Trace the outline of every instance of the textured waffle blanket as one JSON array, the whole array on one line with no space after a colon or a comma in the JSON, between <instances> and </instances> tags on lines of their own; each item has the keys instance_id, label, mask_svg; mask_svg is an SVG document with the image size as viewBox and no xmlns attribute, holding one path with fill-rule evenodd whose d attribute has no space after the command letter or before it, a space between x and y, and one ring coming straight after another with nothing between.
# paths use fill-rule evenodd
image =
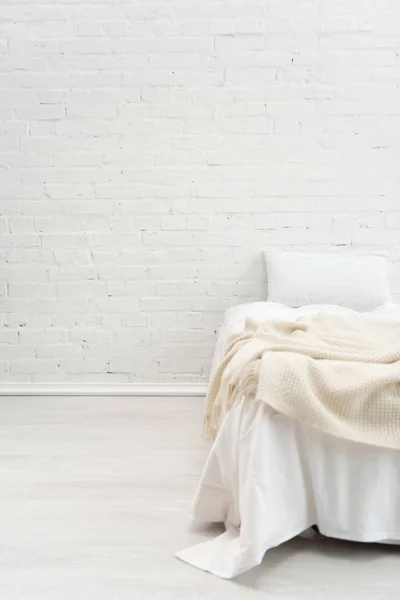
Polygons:
<instances>
[{"instance_id":1,"label":"textured waffle blanket","mask_svg":"<svg viewBox=\"0 0 400 600\"><path fill-rule=\"evenodd\" d=\"M204 425L204 436L210 441L214 440L224 416L231 406L252 392L258 400L265 402L277 411L334 436L377 446L400 449L400 324L377 321L362 315L342 316L320 314L310 317L302 317L294 321L271 320L261 323L247 321L244 331L231 339L224 358L210 383L207 398Z\"/></svg>"}]
</instances>

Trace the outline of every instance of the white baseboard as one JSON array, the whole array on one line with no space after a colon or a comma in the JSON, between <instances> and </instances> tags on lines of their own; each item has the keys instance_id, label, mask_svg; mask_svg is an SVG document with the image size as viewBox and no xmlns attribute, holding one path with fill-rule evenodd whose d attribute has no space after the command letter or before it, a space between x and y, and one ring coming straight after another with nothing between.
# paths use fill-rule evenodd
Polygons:
<instances>
[{"instance_id":1,"label":"white baseboard","mask_svg":"<svg viewBox=\"0 0 400 600\"><path fill-rule=\"evenodd\" d=\"M125 384L118 384L84 383L80 384L68 383L12 383L8 384L0 384L0 396L133 396L160 397L205 397L207 389L207 384L139 384L135 383Z\"/></svg>"}]
</instances>

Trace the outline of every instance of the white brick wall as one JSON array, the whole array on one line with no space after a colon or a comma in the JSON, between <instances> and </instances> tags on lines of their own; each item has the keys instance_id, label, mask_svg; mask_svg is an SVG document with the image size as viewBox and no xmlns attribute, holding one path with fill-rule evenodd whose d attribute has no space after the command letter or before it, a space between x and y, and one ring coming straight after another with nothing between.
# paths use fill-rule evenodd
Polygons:
<instances>
[{"instance_id":1,"label":"white brick wall","mask_svg":"<svg viewBox=\"0 0 400 600\"><path fill-rule=\"evenodd\" d=\"M400 3L393 0L83 0L4 0L0 14L0 374L4 381L162 382L203 380L207 376L216 329L227 306L266 297L266 284L260 249L270 246L323 249L353 245L364 249L386 247L400 262ZM400 267L394 265L392 281L395 294L400 298Z\"/></svg>"}]
</instances>

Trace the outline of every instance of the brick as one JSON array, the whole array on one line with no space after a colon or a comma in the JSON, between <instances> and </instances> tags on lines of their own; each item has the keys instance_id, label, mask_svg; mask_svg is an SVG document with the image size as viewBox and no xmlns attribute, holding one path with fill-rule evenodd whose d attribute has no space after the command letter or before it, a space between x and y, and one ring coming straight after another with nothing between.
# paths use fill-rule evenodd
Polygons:
<instances>
[{"instance_id":1,"label":"brick","mask_svg":"<svg viewBox=\"0 0 400 600\"><path fill-rule=\"evenodd\" d=\"M109 373L134 373L137 366L137 360L127 357L117 357L110 360L109 369Z\"/></svg>"},{"instance_id":2,"label":"brick","mask_svg":"<svg viewBox=\"0 0 400 600\"><path fill-rule=\"evenodd\" d=\"M93 358L77 359L63 358L58 361L59 367L59 373L72 374L76 375L89 373L95 375L100 373L104 373L108 370L109 362L106 358Z\"/></svg>"},{"instance_id":3,"label":"brick","mask_svg":"<svg viewBox=\"0 0 400 600\"><path fill-rule=\"evenodd\" d=\"M65 166L69 167L72 166L80 167L83 166L100 166L102 163L102 155L94 153L86 152L88 153L75 153L71 155L65 153L57 154L53 154L51 158L52 165L56 167Z\"/></svg>"},{"instance_id":4,"label":"brick","mask_svg":"<svg viewBox=\"0 0 400 600\"><path fill-rule=\"evenodd\" d=\"M18 343L14 345L6 343L2 343L0 346L0 359L10 361L11 365L15 360L24 359L34 359L34 352L33 347L23 345Z\"/></svg>"},{"instance_id":5,"label":"brick","mask_svg":"<svg viewBox=\"0 0 400 600\"><path fill-rule=\"evenodd\" d=\"M106 292L106 287L104 283L96 282L61 282L57 284L57 296L60 298L78 298L82 297L93 298L103 298Z\"/></svg>"},{"instance_id":6,"label":"brick","mask_svg":"<svg viewBox=\"0 0 400 600\"><path fill-rule=\"evenodd\" d=\"M216 52L244 52L259 51L265 49L266 40L264 36L255 34L257 35L242 35L220 36L215 37L215 48Z\"/></svg>"},{"instance_id":7,"label":"brick","mask_svg":"<svg viewBox=\"0 0 400 600\"><path fill-rule=\"evenodd\" d=\"M67 344L57 345L40 345L35 348L35 356L39 359L50 359L73 358L77 358L82 355L82 351L81 347L77 345Z\"/></svg>"},{"instance_id":8,"label":"brick","mask_svg":"<svg viewBox=\"0 0 400 600\"><path fill-rule=\"evenodd\" d=\"M19 338L18 331L4 330L0 332L0 344L10 344L14 345L19 343Z\"/></svg>"},{"instance_id":9,"label":"brick","mask_svg":"<svg viewBox=\"0 0 400 600\"><path fill-rule=\"evenodd\" d=\"M93 54L98 55L111 53L111 45L109 39L102 37L91 37L89 38L80 38L64 41L60 41L60 53L66 55L80 55Z\"/></svg>"},{"instance_id":10,"label":"brick","mask_svg":"<svg viewBox=\"0 0 400 600\"><path fill-rule=\"evenodd\" d=\"M1 238L1 242L4 248L9 247L31 247L40 246L40 237L37 235L27 233L23 234L19 233L2 234Z\"/></svg>"},{"instance_id":11,"label":"brick","mask_svg":"<svg viewBox=\"0 0 400 600\"><path fill-rule=\"evenodd\" d=\"M147 270L148 279L151 280L161 281L170 280L179 280L180 276L186 279L191 279L197 277L198 273L198 265L194 263L195 264L182 265L176 266L178 265L150 265Z\"/></svg>"},{"instance_id":12,"label":"brick","mask_svg":"<svg viewBox=\"0 0 400 600\"><path fill-rule=\"evenodd\" d=\"M145 266L139 266L135 265L131 266L127 265L112 265L110 266L105 266L97 268L97 274L100 281L112 281L116 280L125 282L133 279L134 280L138 279L141 280L146 279L147 269Z\"/></svg>"},{"instance_id":13,"label":"brick","mask_svg":"<svg viewBox=\"0 0 400 600\"><path fill-rule=\"evenodd\" d=\"M50 377L58 371L58 365L56 360L50 360L32 359L30 360L16 360L12 362L10 366L10 370L11 374L15 375L24 374L35 374L39 373Z\"/></svg>"},{"instance_id":14,"label":"brick","mask_svg":"<svg viewBox=\"0 0 400 600\"><path fill-rule=\"evenodd\" d=\"M91 246L95 248L104 247L110 248L114 248L130 246L138 246L140 243L140 234L135 232L130 234L110 233L89 234L89 241Z\"/></svg>"},{"instance_id":15,"label":"brick","mask_svg":"<svg viewBox=\"0 0 400 600\"><path fill-rule=\"evenodd\" d=\"M44 39L38 40L15 40L11 39L9 43L8 49L10 54L19 54L32 55L41 54L50 55L59 53L59 45L57 40L48 40Z\"/></svg>"},{"instance_id":16,"label":"brick","mask_svg":"<svg viewBox=\"0 0 400 600\"><path fill-rule=\"evenodd\" d=\"M25 281L22 283L8 283L8 298L54 298L57 292L55 284L48 283L44 283L30 282Z\"/></svg>"},{"instance_id":17,"label":"brick","mask_svg":"<svg viewBox=\"0 0 400 600\"><path fill-rule=\"evenodd\" d=\"M95 119L115 119L117 115L117 111L116 106L111 105L97 106L68 106L67 104L66 111L66 117L69 119Z\"/></svg>"},{"instance_id":18,"label":"brick","mask_svg":"<svg viewBox=\"0 0 400 600\"><path fill-rule=\"evenodd\" d=\"M15 108L15 115L17 119L29 121L42 120L47 120L45 121L63 119L65 116L65 110L63 106L57 105L46 104L46 105L35 105L27 107L19 107Z\"/></svg>"},{"instance_id":19,"label":"brick","mask_svg":"<svg viewBox=\"0 0 400 600\"><path fill-rule=\"evenodd\" d=\"M256 88L265 88L270 86L276 79L276 69L271 67L269 68L249 68L245 69L241 68L228 68L225 75L226 83L230 85L238 85L244 87L254 86Z\"/></svg>"},{"instance_id":20,"label":"brick","mask_svg":"<svg viewBox=\"0 0 400 600\"><path fill-rule=\"evenodd\" d=\"M117 314L134 312L138 310L139 302L137 298L131 297L119 297L115 298L109 297L103 297L94 301L96 307L100 312L111 313L117 313Z\"/></svg>"},{"instance_id":21,"label":"brick","mask_svg":"<svg viewBox=\"0 0 400 600\"><path fill-rule=\"evenodd\" d=\"M125 316L123 322L125 327L147 327L149 324L149 316L144 314L138 313L134 314Z\"/></svg>"},{"instance_id":22,"label":"brick","mask_svg":"<svg viewBox=\"0 0 400 600\"><path fill-rule=\"evenodd\" d=\"M84 233L63 233L57 234L51 234L43 233L41 236L42 242L42 246L46 248L47 247L55 249L58 248L63 248L78 247L85 248L87 243L86 236Z\"/></svg>"},{"instance_id":23,"label":"brick","mask_svg":"<svg viewBox=\"0 0 400 600\"><path fill-rule=\"evenodd\" d=\"M122 282L120 281L111 281L106 284L107 293L108 297L116 299L120 298L136 298L139 294L152 295L156 295L156 283L151 281L136 279L138 280L130 280Z\"/></svg>"},{"instance_id":24,"label":"brick","mask_svg":"<svg viewBox=\"0 0 400 600\"><path fill-rule=\"evenodd\" d=\"M67 335L66 331L62 330L55 330L51 329L43 330L36 330L23 328L19 334L21 344L37 344L39 340L41 344L54 344L67 341Z\"/></svg>"}]
</instances>

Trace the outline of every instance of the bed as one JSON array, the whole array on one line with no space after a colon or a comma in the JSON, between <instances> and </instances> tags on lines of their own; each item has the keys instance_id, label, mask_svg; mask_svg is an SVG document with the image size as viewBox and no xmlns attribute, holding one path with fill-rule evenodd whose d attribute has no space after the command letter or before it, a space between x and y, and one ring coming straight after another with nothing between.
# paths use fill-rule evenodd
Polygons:
<instances>
[{"instance_id":1,"label":"bed","mask_svg":"<svg viewBox=\"0 0 400 600\"><path fill-rule=\"evenodd\" d=\"M225 532L212 539L177 553L177 558L220 577L230 579L260 564L268 550L298 535L311 536L316 524L321 534L340 539L363 542L400 543L400 454L398 450L376 447L334 437L278 413L259 399L246 397L228 412L212 446L194 498L192 516L195 521L203 523L225 523ZM294 309L275 302L255 302L228 309L218 337L213 362L214 372L222 358L231 335L241 331L247 318L260 321L272 318L296 319L298 315L311 315L319 313L348 314L350 309L329 305L315 305ZM387 303L368 313L371 319L400 321L400 305Z\"/></svg>"}]
</instances>

